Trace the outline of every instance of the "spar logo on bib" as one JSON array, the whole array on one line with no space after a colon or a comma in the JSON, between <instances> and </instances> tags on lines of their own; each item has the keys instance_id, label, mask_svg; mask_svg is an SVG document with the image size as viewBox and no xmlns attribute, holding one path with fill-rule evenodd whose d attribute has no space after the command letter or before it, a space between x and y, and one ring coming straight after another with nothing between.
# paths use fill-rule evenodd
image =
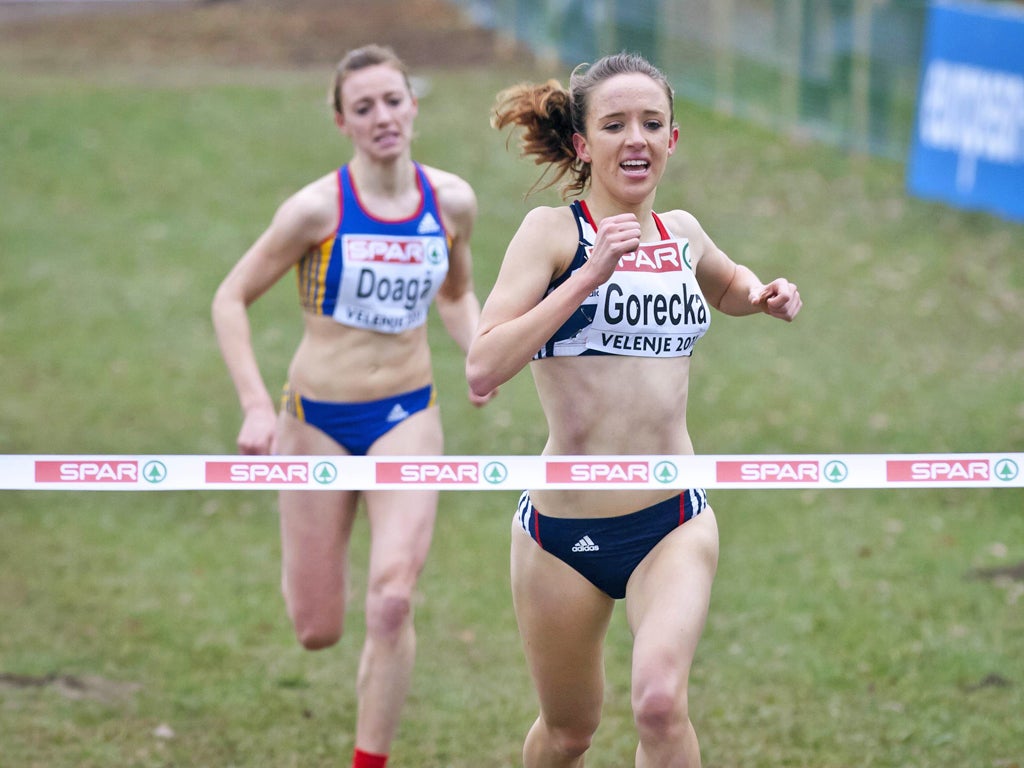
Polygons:
<instances>
[{"instance_id":1,"label":"spar logo on bib","mask_svg":"<svg viewBox=\"0 0 1024 768\"><path fill-rule=\"evenodd\" d=\"M139 471L138 462L134 460L88 460L62 461L43 460L35 462L35 481L53 483L83 483L110 484L135 483L139 480Z\"/></svg>"},{"instance_id":2,"label":"spar logo on bib","mask_svg":"<svg viewBox=\"0 0 1024 768\"><path fill-rule=\"evenodd\" d=\"M619 260L616 271L627 271L656 273L675 272L682 271L688 242L681 252L678 242L672 241L660 242L662 243L642 245L634 252L623 255Z\"/></svg>"},{"instance_id":3,"label":"spar logo on bib","mask_svg":"<svg viewBox=\"0 0 1024 768\"><path fill-rule=\"evenodd\" d=\"M816 483L820 480L820 469L817 461L804 461L798 460L782 461L753 460L749 461L716 461L716 475L719 482L760 484L769 482L789 484Z\"/></svg>"},{"instance_id":4,"label":"spar logo on bib","mask_svg":"<svg viewBox=\"0 0 1024 768\"><path fill-rule=\"evenodd\" d=\"M205 466L206 483L244 485L248 484L261 485L267 484L282 485L306 485L310 477L307 463L290 461L206 461Z\"/></svg>"},{"instance_id":5,"label":"spar logo on bib","mask_svg":"<svg viewBox=\"0 0 1024 768\"><path fill-rule=\"evenodd\" d=\"M376 465L376 479L378 483L397 484L429 484L476 485L481 477L478 462L446 461L442 462L432 461L378 461Z\"/></svg>"},{"instance_id":6,"label":"spar logo on bib","mask_svg":"<svg viewBox=\"0 0 1024 768\"><path fill-rule=\"evenodd\" d=\"M426 257L423 237L380 237L347 235L344 239L346 254L350 261L389 264L422 264Z\"/></svg>"},{"instance_id":7,"label":"spar logo on bib","mask_svg":"<svg viewBox=\"0 0 1024 768\"><path fill-rule=\"evenodd\" d=\"M968 459L951 457L913 460L887 460L886 465L886 474L888 482L947 482L951 481L968 483L973 482L988 482L992 476L990 462L984 459Z\"/></svg>"},{"instance_id":8,"label":"spar logo on bib","mask_svg":"<svg viewBox=\"0 0 1024 768\"><path fill-rule=\"evenodd\" d=\"M546 480L551 483L584 483L588 484L597 483L620 484L626 485L635 484L647 484L650 478L650 470L647 462L637 461L573 461L555 460L546 462Z\"/></svg>"}]
</instances>

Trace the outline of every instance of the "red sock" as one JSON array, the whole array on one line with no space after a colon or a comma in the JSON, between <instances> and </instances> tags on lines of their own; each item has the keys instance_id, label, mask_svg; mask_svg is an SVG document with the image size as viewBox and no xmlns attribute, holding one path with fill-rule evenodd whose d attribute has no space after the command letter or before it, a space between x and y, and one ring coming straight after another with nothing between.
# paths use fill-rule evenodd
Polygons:
<instances>
[{"instance_id":1,"label":"red sock","mask_svg":"<svg viewBox=\"0 0 1024 768\"><path fill-rule=\"evenodd\" d=\"M353 757L352 768L385 768L388 759L388 755L375 754L363 751L357 748L355 748Z\"/></svg>"}]
</instances>

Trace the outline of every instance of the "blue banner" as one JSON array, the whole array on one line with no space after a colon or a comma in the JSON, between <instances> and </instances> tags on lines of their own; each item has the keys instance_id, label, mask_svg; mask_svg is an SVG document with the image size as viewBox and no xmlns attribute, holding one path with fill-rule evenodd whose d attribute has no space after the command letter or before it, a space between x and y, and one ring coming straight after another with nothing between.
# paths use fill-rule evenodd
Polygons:
<instances>
[{"instance_id":1,"label":"blue banner","mask_svg":"<svg viewBox=\"0 0 1024 768\"><path fill-rule=\"evenodd\" d=\"M929 9L915 128L908 165L908 190L921 197L943 201L962 208L986 210L1010 219L1024 221L1024 10L1015 6L972 3L934 2Z\"/></svg>"}]
</instances>

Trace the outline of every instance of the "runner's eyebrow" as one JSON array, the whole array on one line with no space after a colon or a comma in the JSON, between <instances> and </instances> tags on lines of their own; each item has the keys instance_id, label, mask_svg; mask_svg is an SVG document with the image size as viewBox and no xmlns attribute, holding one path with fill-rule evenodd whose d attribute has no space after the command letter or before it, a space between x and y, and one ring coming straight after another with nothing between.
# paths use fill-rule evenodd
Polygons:
<instances>
[{"instance_id":1,"label":"runner's eyebrow","mask_svg":"<svg viewBox=\"0 0 1024 768\"><path fill-rule=\"evenodd\" d=\"M630 113L622 109L615 111L599 115L597 119L602 120L609 120L622 119ZM657 109L643 109L640 114L645 118L656 117L664 120L666 114L663 110Z\"/></svg>"}]
</instances>

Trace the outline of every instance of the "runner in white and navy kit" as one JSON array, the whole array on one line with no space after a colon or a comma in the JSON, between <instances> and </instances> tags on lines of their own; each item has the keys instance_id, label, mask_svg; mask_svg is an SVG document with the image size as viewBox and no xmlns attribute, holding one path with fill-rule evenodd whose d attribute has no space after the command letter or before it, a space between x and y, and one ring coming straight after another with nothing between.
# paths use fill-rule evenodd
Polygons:
<instances>
[{"instance_id":1,"label":"runner in white and navy kit","mask_svg":"<svg viewBox=\"0 0 1024 768\"><path fill-rule=\"evenodd\" d=\"M215 330L245 416L237 442L242 453L309 455L439 455L444 449L426 330L428 307L436 306L444 326L463 350L467 350L480 314L473 286L469 241L477 212L474 191L461 177L412 161L411 143L418 106L404 65L389 48L372 45L351 51L338 65L331 91L335 123L354 148L351 161L299 190L279 207L271 223L220 285L212 305ZM313 650L333 645L341 637L346 610L349 541L359 500L364 500L371 536L366 598L366 634L359 669L354 768L382 768L386 763L411 679L415 650L412 597L431 539L439 494L431 491L281 491L279 498L282 551L282 589L289 618L302 645ZM252 344L247 307L294 267L297 277L305 331L291 362L280 414L262 378ZM494 393L468 394L474 404L483 405Z\"/></svg>"},{"instance_id":2,"label":"runner in white and navy kit","mask_svg":"<svg viewBox=\"0 0 1024 768\"><path fill-rule=\"evenodd\" d=\"M516 85L499 94L492 124L521 128L524 153L547 165L566 197L578 196L571 206L535 208L528 213L510 244L467 357L467 378L478 395L489 392L529 365L549 428L545 454L566 456L681 455L695 452L685 423L688 383L695 346L708 329L711 307L731 316L763 313L789 321L802 306L796 286L781 277L766 285L719 249L692 215L681 210L652 211L658 185L678 140L671 87L662 73L638 55L618 54L574 70L568 91L555 82ZM601 718L604 674L603 643L616 599L623 598L634 639L631 698L639 740L635 764L644 768L689 768L700 765L699 747L689 714L688 685L690 669L707 614L718 553L717 523L703 491L622 486L602 490L530 489L522 495L513 522L511 564L513 600L528 666L539 697L540 713L526 735L522 758L526 768L580 766Z\"/></svg>"}]
</instances>

